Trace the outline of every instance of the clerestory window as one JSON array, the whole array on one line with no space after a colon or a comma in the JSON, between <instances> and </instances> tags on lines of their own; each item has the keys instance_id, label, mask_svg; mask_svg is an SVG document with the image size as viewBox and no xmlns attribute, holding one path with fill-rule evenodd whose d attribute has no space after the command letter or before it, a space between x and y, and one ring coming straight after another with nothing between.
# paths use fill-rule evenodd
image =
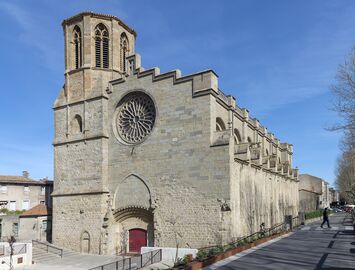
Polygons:
<instances>
[{"instance_id":1,"label":"clerestory window","mask_svg":"<svg viewBox=\"0 0 355 270\"><path fill-rule=\"evenodd\" d=\"M101 23L96 26L95 31L95 59L96 67L101 68L109 68L109 36L107 28Z\"/></svg>"}]
</instances>

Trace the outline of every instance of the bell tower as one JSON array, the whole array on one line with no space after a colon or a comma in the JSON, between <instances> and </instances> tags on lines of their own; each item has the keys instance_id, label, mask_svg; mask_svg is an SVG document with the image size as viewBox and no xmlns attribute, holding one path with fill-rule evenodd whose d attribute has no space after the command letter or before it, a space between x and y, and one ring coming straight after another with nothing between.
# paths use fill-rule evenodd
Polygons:
<instances>
[{"instance_id":1,"label":"bell tower","mask_svg":"<svg viewBox=\"0 0 355 270\"><path fill-rule=\"evenodd\" d=\"M107 107L108 99L106 90L111 80L118 79L126 75L126 57L135 53L135 43L136 33L116 16L84 12L63 21L65 52L65 83L54 104L55 133L54 142L54 190L52 194L53 200L53 240L55 244L78 251L104 254L107 249L105 245L108 234L104 220L110 205L111 200L107 185L109 126L107 122Z\"/></svg>"},{"instance_id":2,"label":"bell tower","mask_svg":"<svg viewBox=\"0 0 355 270\"><path fill-rule=\"evenodd\" d=\"M95 95L100 94L101 87L109 81L118 78L126 72L126 57L135 53L135 41L136 35L135 31L125 24L117 17L89 12L84 12L64 20L62 24L64 33L65 45L65 88L69 102Z\"/></svg>"}]
</instances>

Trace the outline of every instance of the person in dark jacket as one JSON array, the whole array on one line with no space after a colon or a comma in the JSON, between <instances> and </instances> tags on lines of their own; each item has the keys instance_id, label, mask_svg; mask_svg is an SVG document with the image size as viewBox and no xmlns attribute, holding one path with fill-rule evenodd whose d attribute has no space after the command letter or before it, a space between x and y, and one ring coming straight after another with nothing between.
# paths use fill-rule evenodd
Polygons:
<instances>
[{"instance_id":1,"label":"person in dark jacket","mask_svg":"<svg viewBox=\"0 0 355 270\"><path fill-rule=\"evenodd\" d=\"M328 228L332 228L331 227L329 223L328 214L328 208L326 207L323 212L323 221L320 227L323 228L323 226L325 223L326 222L327 222Z\"/></svg>"}]
</instances>

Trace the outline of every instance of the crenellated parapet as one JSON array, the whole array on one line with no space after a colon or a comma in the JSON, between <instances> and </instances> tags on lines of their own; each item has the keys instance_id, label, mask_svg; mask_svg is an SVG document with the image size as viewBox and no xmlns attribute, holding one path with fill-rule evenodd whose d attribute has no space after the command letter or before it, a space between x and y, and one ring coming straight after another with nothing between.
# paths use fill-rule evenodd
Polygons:
<instances>
[{"instance_id":1,"label":"crenellated parapet","mask_svg":"<svg viewBox=\"0 0 355 270\"><path fill-rule=\"evenodd\" d=\"M141 58L139 54L135 54L127 57L126 62L127 69L121 78L111 81L106 91L107 94L111 94L113 87L118 84L124 83L129 76L135 76L138 78L151 77L153 82L170 79L175 84L190 82L192 85L192 97L196 98L207 95L212 95L220 106L225 110L233 115L233 120L229 119L226 120L225 129L213 131L211 135L211 147L224 146L231 144L233 133L233 121L239 121L243 127L253 134L252 136L245 134L238 139L234 140L234 158L236 162L240 162L272 172L294 180L298 178L297 169L292 169L292 160L293 148L292 144L280 142L278 138L265 127L260 122L257 118L251 117L248 110L238 106L234 97L230 95L226 95L218 87L218 75L212 70L207 70L192 74L183 76L180 70L175 70L165 73L161 73L159 68L144 69L141 65Z\"/></svg>"}]
</instances>

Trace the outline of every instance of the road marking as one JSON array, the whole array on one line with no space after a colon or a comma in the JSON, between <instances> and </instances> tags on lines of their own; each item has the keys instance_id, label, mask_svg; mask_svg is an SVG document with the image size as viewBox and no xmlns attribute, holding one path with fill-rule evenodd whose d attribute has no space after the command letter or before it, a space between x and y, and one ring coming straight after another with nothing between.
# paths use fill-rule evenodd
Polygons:
<instances>
[{"instance_id":1,"label":"road marking","mask_svg":"<svg viewBox=\"0 0 355 270\"><path fill-rule=\"evenodd\" d=\"M345 226L345 229L343 230L353 230L353 227L351 226Z\"/></svg>"},{"instance_id":2,"label":"road marking","mask_svg":"<svg viewBox=\"0 0 355 270\"><path fill-rule=\"evenodd\" d=\"M340 228L338 227L331 227L331 230L338 230Z\"/></svg>"},{"instance_id":3,"label":"road marking","mask_svg":"<svg viewBox=\"0 0 355 270\"><path fill-rule=\"evenodd\" d=\"M312 228L310 226L306 226L302 228L300 229L302 230L310 230Z\"/></svg>"},{"instance_id":4,"label":"road marking","mask_svg":"<svg viewBox=\"0 0 355 270\"><path fill-rule=\"evenodd\" d=\"M229 257L223 260L217 262L202 269L205 270L214 270L226 265L231 262L239 259L255 251L274 243L280 240L293 234L295 233L293 232L291 232L287 234L274 239L264 243L252 248Z\"/></svg>"},{"instance_id":5,"label":"road marking","mask_svg":"<svg viewBox=\"0 0 355 270\"><path fill-rule=\"evenodd\" d=\"M316 227L315 230L320 231L318 230L323 230L323 228L321 227Z\"/></svg>"}]
</instances>

